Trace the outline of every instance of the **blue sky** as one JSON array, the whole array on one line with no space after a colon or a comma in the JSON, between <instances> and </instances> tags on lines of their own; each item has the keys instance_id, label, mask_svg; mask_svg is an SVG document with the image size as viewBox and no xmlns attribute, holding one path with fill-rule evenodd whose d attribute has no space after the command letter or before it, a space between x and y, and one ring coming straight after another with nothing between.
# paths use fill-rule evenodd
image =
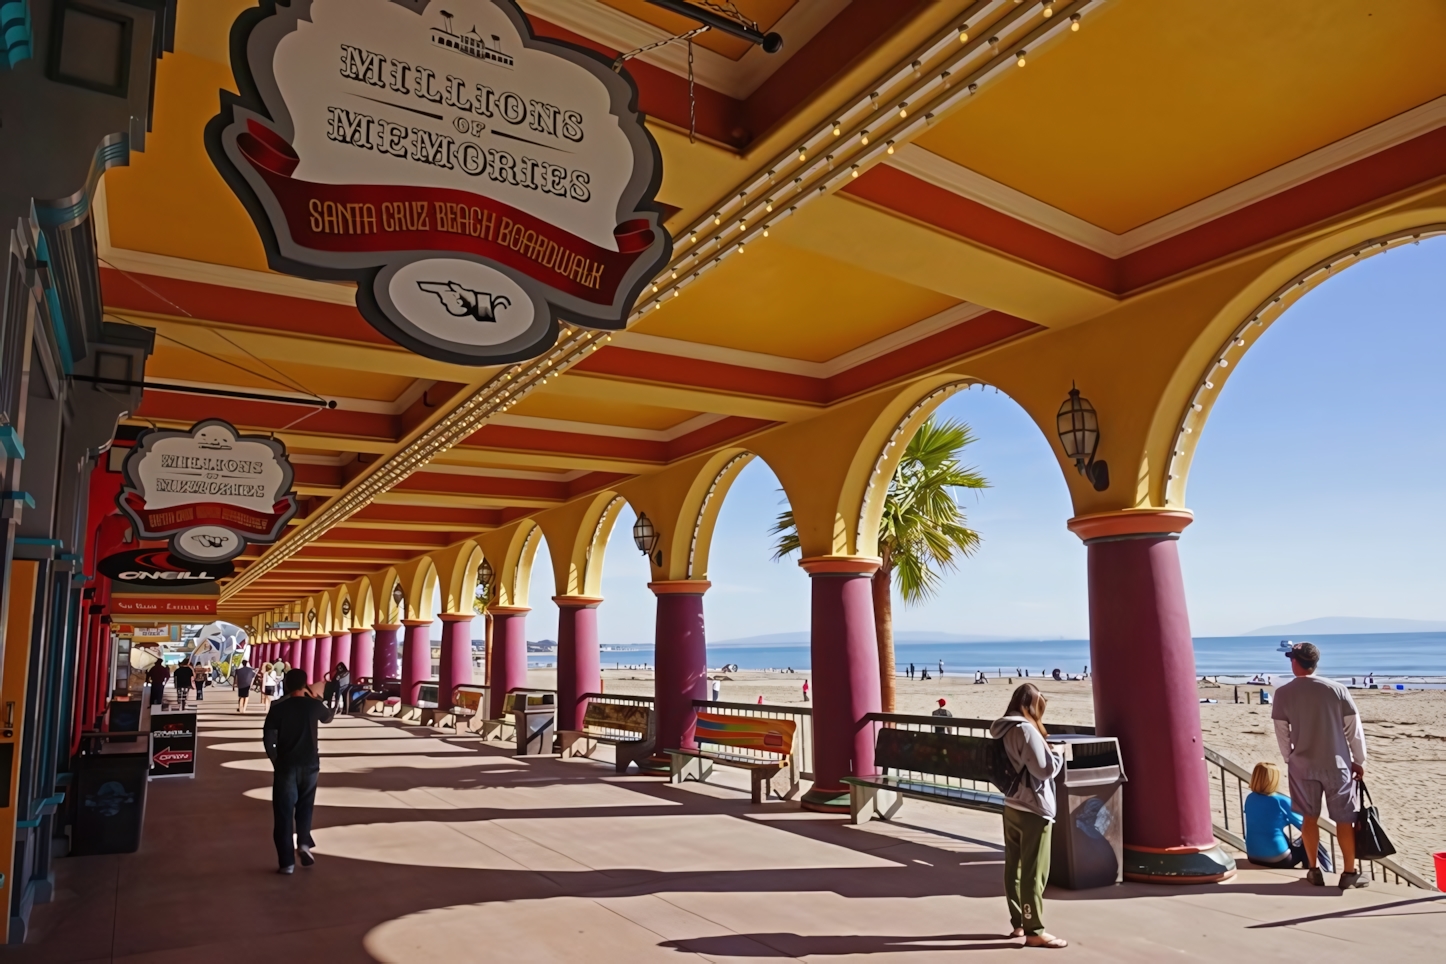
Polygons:
<instances>
[{"instance_id":1,"label":"blue sky","mask_svg":"<svg viewBox=\"0 0 1446 964\"><path fill-rule=\"evenodd\" d=\"M1446 545L1446 514L1440 506L1446 449L1446 239L1436 239L1373 257L1318 287L1264 333L1228 382L1202 435L1189 482L1186 502L1197 517L1180 542L1193 630L1196 636L1240 634L1261 626L1327 615L1446 619L1442 547ZM979 439L966 457L992 481L991 490L961 496L972 525L984 535L983 549L947 577L938 598L918 607L895 606L896 629L1041 638L1087 636L1085 551L1064 525L1072 510L1049 441L1006 395L977 390L950 398L941 412L968 422ZM791 560L773 564L767 530L782 497L771 471L757 459L743 471L722 509L710 567L714 587L704 599L710 640L807 629L808 579ZM625 511L606 553L600 629L605 645L651 642L654 610L646 562L630 544L631 511ZM556 635L549 578L533 581L529 638ZM539 574L548 571L545 546L538 554Z\"/></svg>"}]
</instances>

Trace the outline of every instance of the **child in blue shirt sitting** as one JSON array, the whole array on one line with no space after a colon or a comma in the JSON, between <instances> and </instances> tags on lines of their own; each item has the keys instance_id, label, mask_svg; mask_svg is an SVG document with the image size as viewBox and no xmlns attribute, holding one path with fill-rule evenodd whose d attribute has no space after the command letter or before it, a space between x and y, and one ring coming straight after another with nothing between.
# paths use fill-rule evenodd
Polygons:
<instances>
[{"instance_id":1,"label":"child in blue shirt sitting","mask_svg":"<svg viewBox=\"0 0 1446 964\"><path fill-rule=\"evenodd\" d=\"M1251 791L1244 803L1245 838L1248 859L1253 863L1271 868L1289 868L1304 864L1306 860L1304 844L1299 838L1292 839L1286 828L1302 826L1302 817L1292 811L1290 798L1278 792L1282 773L1274 763L1264 762L1255 765L1250 782ZM1321 847L1317 857L1323 869L1330 871L1329 855Z\"/></svg>"}]
</instances>

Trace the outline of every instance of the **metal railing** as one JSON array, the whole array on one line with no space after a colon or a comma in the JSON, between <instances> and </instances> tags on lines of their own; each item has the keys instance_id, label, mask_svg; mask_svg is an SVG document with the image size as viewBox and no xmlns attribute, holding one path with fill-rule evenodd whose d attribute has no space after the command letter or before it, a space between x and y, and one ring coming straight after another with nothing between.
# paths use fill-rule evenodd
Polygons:
<instances>
[{"instance_id":1,"label":"metal railing","mask_svg":"<svg viewBox=\"0 0 1446 964\"><path fill-rule=\"evenodd\" d=\"M1212 787L1212 816L1216 838L1245 854L1243 805L1250 786L1251 771L1207 745L1204 751ZM1369 873L1370 879L1401 883L1428 890L1435 890L1432 883L1389 857L1376 860L1358 859L1359 870ZM1328 848L1333 866L1340 867L1336 824L1325 815L1318 818L1323 843Z\"/></svg>"},{"instance_id":2,"label":"metal railing","mask_svg":"<svg viewBox=\"0 0 1446 964\"><path fill-rule=\"evenodd\" d=\"M651 697L636 696L621 694L587 693L580 698L592 703L640 706L655 711L655 699ZM605 727L593 727L588 731L597 737L607 740L632 741L640 738L639 734L631 730L616 729Z\"/></svg>"},{"instance_id":3,"label":"metal railing","mask_svg":"<svg viewBox=\"0 0 1446 964\"><path fill-rule=\"evenodd\" d=\"M867 718L875 744L881 727L917 732L942 732L950 735L987 737L993 721L985 719L887 713L870 713ZM986 781L963 779L925 771L911 771L893 767L888 769L889 775L917 783L996 794L998 789Z\"/></svg>"},{"instance_id":4,"label":"metal railing","mask_svg":"<svg viewBox=\"0 0 1446 964\"><path fill-rule=\"evenodd\" d=\"M693 706L695 710L733 716L768 719L790 720L796 724L793 745L793 757L800 776L811 781L814 777L812 762L813 740L812 708L770 704L757 704L719 701L693 700ZM729 746L728 753L735 756L754 758L764 761L776 761L780 758L777 754Z\"/></svg>"}]
</instances>

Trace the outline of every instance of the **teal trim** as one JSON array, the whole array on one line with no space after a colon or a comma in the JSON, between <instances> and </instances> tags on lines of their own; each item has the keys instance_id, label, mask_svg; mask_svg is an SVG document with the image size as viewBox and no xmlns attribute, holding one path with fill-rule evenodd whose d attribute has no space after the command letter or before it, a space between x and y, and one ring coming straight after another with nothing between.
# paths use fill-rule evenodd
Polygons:
<instances>
[{"instance_id":1,"label":"teal trim","mask_svg":"<svg viewBox=\"0 0 1446 964\"><path fill-rule=\"evenodd\" d=\"M54 285L48 283L43 289L50 316L51 325L59 350L59 361L64 374L68 376L73 373L74 360L69 339L69 334ZM41 232L38 238L37 252L39 259L47 264L51 269L53 274L54 266L48 251L48 245L45 234Z\"/></svg>"},{"instance_id":2,"label":"teal trim","mask_svg":"<svg viewBox=\"0 0 1446 964\"><path fill-rule=\"evenodd\" d=\"M71 784L73 776L72 772L62 772L57 774L55 782L57 786L67 786Z\"/></svg>"},{"instance_id":3,"label":"teal trim","mask_svg":"<svg viewBox=\"0 0 1446 964\"><path fill-rule=\"evenodd\" d=\"M32 495L26 491L5 491L0 498L7 501L13 501L22 503L27 507L33 509L37 506Z\"/></svg>"},{"instance_id":4,"label":"teal trim","mask_svg":"<svg viewBox=\"0 0 1446 964\"><path fill-rule=\"evenodd\" d=\"M38 828L40 822L40 818L34 818L32 819L16 821L16 827L22 829L33 829Z\"/></svg>"},{"instance_id":5,"label":"teal trim","mask_svg":"<svg viewBox=\"0 0 1446 964\"><path fill-rule=\"evenodd\" d=\"M35 801L42 812L41 815L48 815L54 812L57 807L62 803L65 797L65 792L62 791L45 798Z\"/></svg>"},{"instance_id":6,"label":"teal trim","mask_svg":"<svg viewBox=\"0 0 1446 964\"><path fill-rule=\"evenodd\" d=\"M57 539L30 537L17 537L14 542L18 545L28 545L45 546L53 548L57 548L63 545L62 541Z\"/></svg>"},{"instance_id":7,"label":"teal trim","mask_svg":"<svg viewBox=\"0 0 1446 964\"><path fill-rule=\"evenodd\" d=\"M33 54L33 34L28 3L23 0L10 0L0 4L0 30L3 30L3 48L0 48L0 70L14 68L22 61L29 59Z\"/></svg>"},{"instance_id":8,"label":"teal trim","mask_svg":"<svg viewBox=\"0 0 1446 964\"><path fill-rule=\"evenodd\" d=\"M24 460L26 453L23 442L17 433L13 425L0 425L0 448L4 449L6 455L13 459Z\"/></svg>"},{"instance_id":9,"label":"teal trim","mask_svg":"<svg viewBox=\"0 0 1446 964\"><path fill-rule=\"evenodd\" d=\"M56 558L62 561L75 562L80 561L81 557L78 553L58 553Z\"/></svg>"}]
</instances>

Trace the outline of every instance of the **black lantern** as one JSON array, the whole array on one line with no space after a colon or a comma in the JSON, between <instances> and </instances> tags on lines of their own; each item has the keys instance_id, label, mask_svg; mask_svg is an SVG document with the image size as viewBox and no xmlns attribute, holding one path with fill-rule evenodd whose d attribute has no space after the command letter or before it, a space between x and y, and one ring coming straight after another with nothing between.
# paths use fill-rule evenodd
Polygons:
<instances>
[{"instance_id":1,"label":"black lantern","mask_svg":"<svg viewBox=\"0 0 1446 964\"><path fill-rule=\"evenodd\" d=\"M341 604L340 610L343 617L349 618L352 612L352 607L349 599L344 599Z\"/></svg>"},{"instance_id":2,"label":"black lantern","mask_svg":"<svg viewBox=\"0 0 1446 964\"><path fill-rule=\"evenodd\" d=\"M315 610L309 611L307 617L308 623L314 630L317 620L317 614Z\"/></svg>"},{"instance_id":3,"label":"black lantern","mask_svg":"<svg viewBox=\"0 0 1446 964\"><path fill-rule=\"evenodd\" d=\"M1067 400L1061 405L1057 417L1057 430L1065 455L1074 461L1078 471L1088 479L1097 491L1104 491L1110 485L1107 463L1102 460L1096 461L1095 456L1100 440L1098 417L1094 408L1087 399L1082 398L1077 387L1072 386Z\"/></svg>"},{"instance_id":4,"label":"black lantern","mask_svg":"<svg viewBox=\"0 0 1446 964\"><path fill-rule=\"evenodd\" d=\"M392 599L397 608L399 614L399 618L404 619L407 617L405 596L399 582L394 584L392 595Z\"/></svg>"},{"instance_id":5,"label":"black lantern","mask_svg":"<svg viewBox=\"0 0 1446 964\"><path fill-rule=\"evenodd\" d=\"M635 544L641 553L650 557L660 568L662 564L662 552L657 548L660 541L660 536L645 512L639 512L633 528L633 536Z\"/></svg>"}]
</instances>

